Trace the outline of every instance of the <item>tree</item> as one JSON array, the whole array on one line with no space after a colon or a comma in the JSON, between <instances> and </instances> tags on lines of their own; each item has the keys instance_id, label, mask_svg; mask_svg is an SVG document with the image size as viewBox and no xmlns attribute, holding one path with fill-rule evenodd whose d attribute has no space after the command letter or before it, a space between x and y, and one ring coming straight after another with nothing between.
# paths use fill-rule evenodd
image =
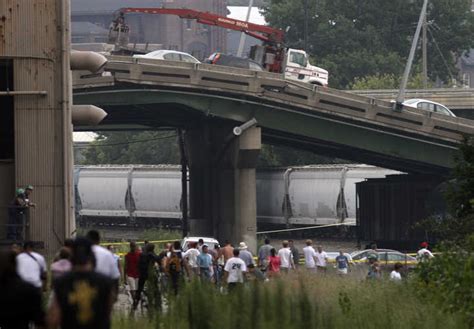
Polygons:
<instances>
[{"instance_id":1,"label":"tree","mask_svg":"<svg viewBox=\"0 0 474 329\"><path fill-rule=\"evenodd\" d=\"M259 156L258 167L267 167L274 166L281 167L298 166L320 164L348 163L348 161L338 159L330 158L310 152L281 146L267 145L262 145L262 149Z\"/></svg>"},{"instance_id":2,"label":"tree","mask_svg":"<svg viewBox=\"0 0 474 329\"><path fill-rule=\"evenodd\" d=\"M351 89L356 90L363 90L386 89L398 89L401 81L401 77L393 74L384 74L382 75L368 76L360 78L355 78L353 84L351 84ZM417 74L410 79L407 85L407 89L419 89L423 88L423 83L421 74Z\"/></svg>"},{"instance_id":3,"label":"tree","mask_svg":"<svg viewBox=\"0 0 474 329\"><path fill-rule=\"evenodd\" d=\"M437 250L441 252L431 260L420 263L416 270L419 287L415 287L429 303L434 302L447 311L454 313L459 313L465 316L469 328L474 327L474 144L472 140L466 140L461 147L461 157L457 160L457 164L453 174L454 178L450 183L450 187L446 196L451 210L451 216L439 222L435 223L434 227L438 236L443 239Z\"/></svg>"},{"instance_id":4,"label":"tree","mask_svg":"<svg viewBox=\"0 0 474 329\"><path fill-rule=\"evenodd\" d=\"M179 151L176 139L176 134L173 132L147 131L143 132L105 132L99 133L95 141L90 144L84 152L85 159L83 164L89 164L93 165L102 164L179 164Z\"/></svg>"},{"instance_id":5,"label":"tree","mask_svg":"<svg viewBox=\"0 0 474 329\"><path fill-rule=\"evenodd\" d=\"M314 63L330 71L330 86L343 89L353 84L356 78L389 74L400 76L403 71L422 4L422 0L402 0L398 1L384 0L318 0L309 2L308 52L312 55ZM428 55L429 53L428 68L430 77L433 81L438 77L448 81L451 72L455 72L456 59L466 50L473 46L474 20L470 10L471 0L431 0L428 12L429 30ZM303 38L304 23L303 0L273 0L262 8L264 16L271 26L285 29L290 27L286 40L289 47L302 48L304 43ZM415 62L421 61L419 51Z\"/></svg>"},{"instance_id":6,"label":"tree","mask_svg":"<svg viewBox=\"0 0 474 329\"><path fill-rule=\"evenodd\" d=\"M97 138L84 150L83 155L85 159L81 164L87 165L110 164L180 164L180 156L175 132L168 132L146 131L144 132L105 132L99 133ZM286 147L267 145L263 145L259 157L258 166L262 167L275 166L290 166L316 164L341 163L341 160L335 160L307 152Z\"/></svg>"}]
</instances>

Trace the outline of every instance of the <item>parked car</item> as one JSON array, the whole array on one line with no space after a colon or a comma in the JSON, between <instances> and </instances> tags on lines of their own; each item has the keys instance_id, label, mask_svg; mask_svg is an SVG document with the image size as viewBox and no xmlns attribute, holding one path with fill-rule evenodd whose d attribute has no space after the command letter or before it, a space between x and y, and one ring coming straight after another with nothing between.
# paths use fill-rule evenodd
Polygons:
<instances>
[{"instance_id":1,"label":"parked car","mask_svg":"<svg viewBox=\"0 0 474 329\"><path fill-rule=\"evenodd\" d=\"M403 102L403 105L424 110L429 111L440 114L456 117L456 115L445 106L441 104L431 101L423 99L408 99Z\"/></svg>"},{"instance_id":2,"label":"parked car","mask_svg":"<svg viewBox=\"0 0 474 329\"><path fill-rule=\"evenodd\" d=\"M388 272L392 271L395 264L400 263L404 266L403 272L409 271L415 268L417 264L416 258L398 251L390 249L376 249L379 257L379 264L383 272ZM352 255L354 261L359 264L367 264L367 257L371 249L361 251L353 252Z\"/></svg>"},{"instance_id":3,"label":"parked car","mask_svg":"<svg viewBox=\"0 0 474 329\"><path fill-rule=\"evenodd\" d=\"M351 255L352 259L356 261L366 260L367 256L372 250L373 249L366 249L364 250L360 250L352 252ZM397 252L396 250L390 249L377 249L378 254L379 253L386 252Z\"/></svg>"},{"instance_id":4,"label":"parked car","mask_svg":"<svg viewBox=\"0 0 474 329\"><path fill-rule=\"evenodd\" d=\"M190 243L198 243L199 239L203 239L204 243L208 246L210 250L212 250L216 247L214 246L219 244L218 240L215 239L210 237L187 237L182 240L181 244L182 248L182 251L185 251L189 249Z\"/></svg>"},{"instance_id":5,"label":"parked car","mask_svg":"<svg viewBox=\"0 0 474 329\"><path fill-rule=\"evenodd\" d=\"M261 65L251 59L247 58L243 58L231 55L227 55L219 52L217 52L210 55L209 58L204 61L204 63L218 65L227 66L246 69L251 70L260 71L264 71Z\"/></svg>"},{"instance_id":6,"label":"parked car","mask_svg":"<svg viewBox=\"0 0 474 329\"><path fill-rule=\"evenodd\" d=\"M191 55L183 52L171 50L156 50L143 55L133 55L133 58L138 58L155 59L160 60L179 61L193 63L200 63L200 61Z\"/></svg>"}]
</instances>

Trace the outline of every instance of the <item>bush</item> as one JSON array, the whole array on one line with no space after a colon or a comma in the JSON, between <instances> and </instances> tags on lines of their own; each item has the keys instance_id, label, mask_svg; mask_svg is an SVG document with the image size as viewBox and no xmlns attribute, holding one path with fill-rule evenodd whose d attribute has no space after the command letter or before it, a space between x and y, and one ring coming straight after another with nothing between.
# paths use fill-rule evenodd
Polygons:
<instances>
[{"instance_id":1,"label":"bush","mask_svg":"<svg viewBox=\"0 0 474 329\"><path fill-rule=\"evenodd\" d=\"M354 280L326 277L327 278L302 276L263 284L250 284L242 289L229 294L222 294L211 285L201 285L197 282L189 284L183 289L178 297L168 299L167 306L163 313L157 314L145 325L140 321L140 328L207 329L234 329L257 328L266 329L293 328L309 329L316 328L334 329L339 328L387 329L394 328L444 328L468 328L462 323L462 318L456 315L448 316L435 306L423 302L415 293L411 284L393 284L389 282L358 282ZM134 318L115 318L116 328L136 327Z\"/></svg>"},{"instance_id":2,"label":"bush","mask_svg":"<svg viewBox=\"0 0 474 329\"><path fill-rule=\"evenodd\" d=\"M471 235L467 244L463 247L456 247L451 245L449 248L441 247L442 253L427 262L419 264L417 269L419 290L421 296L426 302L433 303L445 311L455 314L461 314L470 325L471 329L474 325L474 235Z\"/></svg>"}]
</instances>

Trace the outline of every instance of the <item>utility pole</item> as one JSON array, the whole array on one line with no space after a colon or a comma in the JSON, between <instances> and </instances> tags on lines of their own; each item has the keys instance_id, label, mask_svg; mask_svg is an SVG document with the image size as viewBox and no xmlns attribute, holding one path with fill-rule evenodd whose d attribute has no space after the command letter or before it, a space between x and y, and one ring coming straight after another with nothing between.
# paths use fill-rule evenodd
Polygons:
<instances>
[{"instance_id":1,"label":"utility pole","mask_svg":"<svg viewBox=\"0 0 474 329\"><path fill-rule=\"evenodd\" d=\"M397 96L395 104L393 110L400 111L403 105L402 104L404 100L408 78L410 73L413 60L416 48L417 47L422 25L426 15L428 0L424 0L418 23L412 43L409 55L405 69L400 86L399 92Z\"/></svg>"},{"instance_id":2,"label":"utility pole","mask_svg":"<svg viewBox=\"0 0 474 329\"><path fill-rule=\"evenodd\" d=\"M427 24L426 13L425 15L422 30L422 72L423 84L423 88L426 89L428 88L428 79L427 58Z\"/></svg>"},{"instance_id":3,"label":"utility pole","mask_svg":"<svg viewBox=\"0 0 474 329\"><path fill-rule=\"evenodd\" d=\"M302 0L304 1L303 5L304 13L304 49L307 53L308 51L308 0Z\"/></svg>"},{"instance_id":4,"label":"utility pole","mask_svg":"<svg viewBox=\"0 0 474 329\"><path fill-rule=\"evenodd\" d=\"M245 43L246 35L243 31L241 34L237 55L239 57L243 56L242 55ZM249 0L248 11L247 10L246 22L248 22L250 17L251 12L253 5L253 0Z\"/></svg>"}]
</instances>

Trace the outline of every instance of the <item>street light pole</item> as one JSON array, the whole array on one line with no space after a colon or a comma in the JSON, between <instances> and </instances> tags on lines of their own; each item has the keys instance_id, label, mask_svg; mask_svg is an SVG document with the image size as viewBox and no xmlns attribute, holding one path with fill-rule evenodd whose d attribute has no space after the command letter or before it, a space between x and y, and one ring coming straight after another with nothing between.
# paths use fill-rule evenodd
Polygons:
<instances>
[{"instance_id":1,"label":"street light pole","mask_svg":"<svg viewBox=\"0 0 474 329\"><path fill-rule=\"evenodd\" d=\"M308 51L308 0L303 0L304 18L304 49L307 53Z\"/></svg>"},{"instance_id":2,"label":"street light pole","mask_svg":"<svg viewBox=\"0 0 474 329\"><path fill-rule=\"evenodd\" d=\"M418 44L419 37L422 26L426 15L428 0L424 0L418 23L414 37L405 69L400 86L399 92L397 96L395 104L393 109L399 111L401 110L405 95L408 78L410 73L412 64L414 57L415 51Z\"/></svg>"},{"instance_id":3,"label":"street light pole","mask_svg":"<svg viewBox=\"0 0 474 329\"><path fill-rule=\"evenodd\" d=\"M245 43L246 35L243 31L241 34L237 55L238 57L242 57L242 55ZM249 3L246 18L246 22L248 22L250 18L251 11L253 6L253 0L249 0Z\"/></svg>"}]
</instances>

